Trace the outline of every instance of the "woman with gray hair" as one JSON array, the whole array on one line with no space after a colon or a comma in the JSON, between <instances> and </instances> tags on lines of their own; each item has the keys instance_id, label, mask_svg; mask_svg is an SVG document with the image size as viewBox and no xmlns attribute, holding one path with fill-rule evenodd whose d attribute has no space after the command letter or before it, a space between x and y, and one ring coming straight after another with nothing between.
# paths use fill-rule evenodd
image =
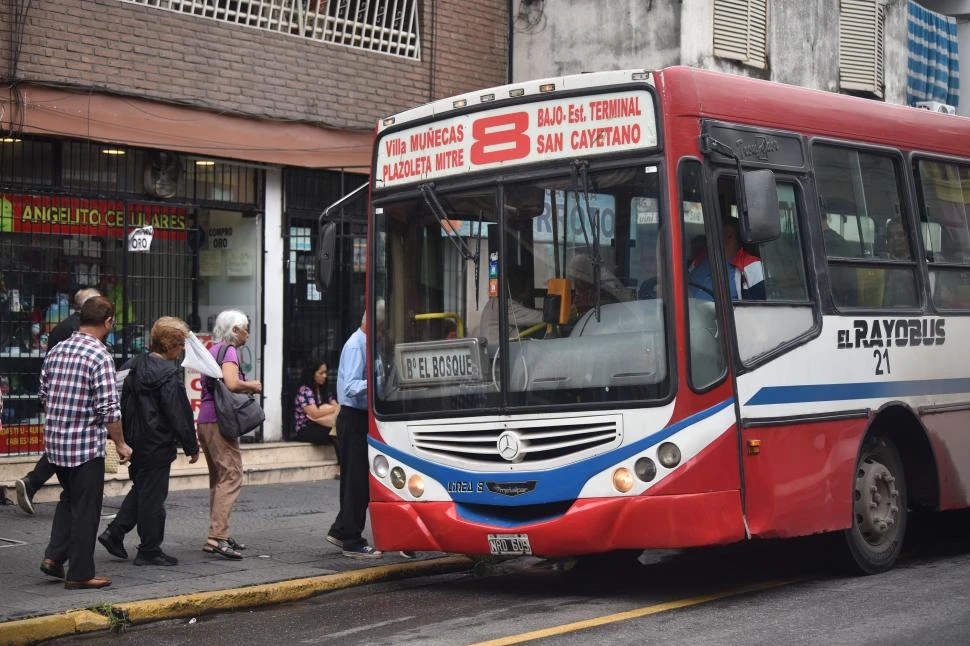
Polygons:
<instances>
[{"instance_id":1,"label":"woman with gray hair","mask_svg":"<svg viewBox=\"0 0 970 646\"><path fill-rule=\"evenodd\" d=\"M198 435L202 450L206 455L209 474L210 504L210 523L207 540L203 547L203 551L236 560L241 559L245 545L234 540L229 533L229 520L233 506L239 494L242 481L242 460L238 439L227 439L220 431L212 392L208 388L207 379L202 379L201 404L198 419ZM227 347L221 367L224 383L230 391L238 393L258 394L263 390L260 381L247 380L241 369L237 349L245 344L249 336L249 320L245 314L237 310L225 310L218 315L213 326L213 338L216 342L208 349L216 361L222 348Z\"/></svg>"}]
</instances>

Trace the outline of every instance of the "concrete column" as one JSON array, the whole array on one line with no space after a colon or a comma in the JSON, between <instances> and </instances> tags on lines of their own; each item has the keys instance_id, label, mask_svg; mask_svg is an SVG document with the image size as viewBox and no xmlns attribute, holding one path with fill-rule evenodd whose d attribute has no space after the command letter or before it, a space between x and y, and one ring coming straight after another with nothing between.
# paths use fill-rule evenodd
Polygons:
<instances>
[{"instance_id":1,"label":"concrete column","mask_svg":"<svg viewBox=\"0 0 970 646\"><path fill-rule=\"evenodd\" d=\"M264 410L267 417L263 427L264 441L282 441L283 341L284 273L283 206L282 171L278 167L266 170L264 265L263 301L264 305L263 316L266 332L263 350L264 365L263 370Z\"/></svg>"}]
</instances>

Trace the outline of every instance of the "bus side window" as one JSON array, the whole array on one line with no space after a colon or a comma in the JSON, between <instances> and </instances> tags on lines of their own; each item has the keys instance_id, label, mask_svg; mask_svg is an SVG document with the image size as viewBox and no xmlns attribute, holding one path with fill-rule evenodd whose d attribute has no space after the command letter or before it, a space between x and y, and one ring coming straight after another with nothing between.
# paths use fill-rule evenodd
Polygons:
<instances>
[{"instance_id":1,"label":"bus side window","mask_svg":"<svg viewBox=\"0 0 970 646\"><path fill-rule=\"evenodd\" d=\"M920 160L916 167L920 191L919 200L922 240L930 271L929 277L933 301L936 307L944 309L970 309L970 228L967 221L970 214L970 184L970 166L947 162Z\"/></svg>"},{"instance_id":2,"label":"bus side window","mask_svg":"<svg viewBox=\"0 0 970 646\"><path fill-rule=\"evenodd\" d=\"M685 279L688 298L687 323L689 348L689 374L691 386L699 390L712 386L725 376L727 367L722 336L719 327L713 288L695 276L693 285L690 273L692 263L696 266L700 259L693 255L700 252L689 244L685 243L681 261ZM682 209L682 239L686 242L705 235L705 220L708 216L703 205L703 182L700 162L689 160L680 165L680 202ZM676 264L676 260L667 266Z\"/></svg>"},{"instance_id":3,"label":"bus side window","mask_svg":"<svg viewBox=\"0 0 970 646\"><path fill-rule=\"evenodd\" d=\"M827 144L814 144L812 150L821 209L819 221L833 300L837 308L915 308L921 303L916 288L916 269L902 195L899 165L894 156Z\"/></svg>"},{"instance_id":4,"label":"bus side window","mask_svg":"<svg viewBox=\"0 0 970 646\"><path fill-rule=\"evenodd\" d=\"M777 189L781 222L779 238L759 246L766 288L764 301L744 300L734 302L734 317L740 360L747 366L759 357L796 339L811 330L815 323L814 306L809 299L809 295L802 242L801 223L794 184L778 180Z\"/></svg>"}]
</instances>

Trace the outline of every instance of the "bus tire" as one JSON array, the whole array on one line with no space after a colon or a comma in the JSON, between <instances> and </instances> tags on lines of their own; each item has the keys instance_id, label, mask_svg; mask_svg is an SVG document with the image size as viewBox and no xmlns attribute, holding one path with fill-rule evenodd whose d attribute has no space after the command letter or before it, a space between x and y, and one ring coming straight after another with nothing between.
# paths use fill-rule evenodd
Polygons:
<instances>
[{"instance_id":1,"label":"bus tire","mask_svg":"<svg viewBox=\"0 0 970 646\"><path fill-rule=\"evenodd\" d=\"M875 436L865 440L858 459L853 481L853 525L843 533L850 569L860 574L870 575L887 571L893 567L902 550L907 524L907 495L904 470L899 454L893 442L886 437Z\"/></svg>"}]
</instances>

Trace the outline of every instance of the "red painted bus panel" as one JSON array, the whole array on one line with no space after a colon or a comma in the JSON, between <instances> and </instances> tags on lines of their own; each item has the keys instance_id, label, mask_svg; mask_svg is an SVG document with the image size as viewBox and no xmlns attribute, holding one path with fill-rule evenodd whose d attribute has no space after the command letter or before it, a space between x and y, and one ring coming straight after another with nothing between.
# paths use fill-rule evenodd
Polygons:
<instances>
[{"instance_id":1,"label":"red painted bus panel","mask_svg":"<svg viewBox=\"0 0 970 646\"><path fill-rule=\"evenodd\" d=\"M740 489L740 470L739 472L736 426L732 425L728 430L691 460L677 468L676 472L650 489L646 495L658 496L665 495L681 495L694 493Z\"/></svg>"},{"instance_id":2,"label":"red painted bus panel","mask_svg":"<svg viewBox=\"0 0 970 646\"><path fill-rule=\"evenodd\" d=\"M751 439L761 440L760 453L756 455L743 455L746 487L746 515L752 536L767 538L791 537L843 529L851 526L853 478L857 453L869 420L861 419L746 429L742 434L744 448Z\"/></svg>"},{"instance_id":3,"label":"red painted bus panel","mask_svg":"<svg viewBox=\"0 0 970 646\"><path fill-rule=\"evenodd\" d=\"M970 438L967 434L967 411L954 411L923 416L922 421L927 431L936 462L940 492L939 503L941 510L964 508L970 505L970 483L960 477L961 473L970 475Z\"/></svg>"}]
</instances>

